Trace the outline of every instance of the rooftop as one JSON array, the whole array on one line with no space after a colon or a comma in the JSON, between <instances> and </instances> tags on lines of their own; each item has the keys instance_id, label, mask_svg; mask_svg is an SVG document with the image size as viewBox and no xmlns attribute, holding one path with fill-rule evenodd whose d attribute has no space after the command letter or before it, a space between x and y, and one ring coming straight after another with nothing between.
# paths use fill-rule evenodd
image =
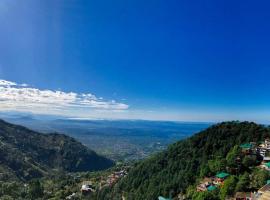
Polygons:
<instances>
[{"instance_id":1,"label":"rooftop","mask_svg":"<svg viewBox=\"0 0 270 200\"><path fill-rule=\"evenodd\" d=\"M240 147L243 148L248 149L252 148L252 145L249 143L244 143L246 144L241 144Z\"/></svg>"},{"instance_id":2,"label":"rooftop","mask_svg":"<svg viewBox=\"0 0 270 200\"><path fill-rule=\"evenodd\" d=\"M217 173L216 177L224 179L222 178L224 178L228 177L230 174L223 172L222 172L218 174Z\"/></svg>"},{"instance_id":3,"label":"rooftop","mask_svg":"<svg viewBox=\"0 0 270 200\"><path fill-rule=\"evenodd\" d=\"M171 200L171 198L165 198L161 196L160 197L159 195L158 200Z\"/></svg>"},{"instance_id":4,"label":"rooftop","mask_svg":"<svg viewBox=\"0 0 270 200\"><path fill-rule=\"evenodd\" d=\"M213 191L217 189L218 188L212 185L208 187L207 190L209 191Z\"/></svg>"},{"instance_id":5,"label":"rooftop","mask_svg":"<svg viewBox=\"0 0 270 200\"><path fill-rule=\"evenodd\" d=\"M270 198L270 192L268 191L264 193L259 199L260 200L269 200Z\"/></svg>"},{"instance_id":6,"label":"rooftop","mask_svg":"<svg viewBox=\"0 0 270 200\"><path fill-rule=\"evenodd\" d=\"M270 168L270 162L265 163L265 166L269 168Z\"/></svg>"},{"instance_id":7,"label":"rooftop","mask_svg":"<svg viewBox=\"0 0 270 200\"><path fill-rule=\"evenodd\" d=\"M235 196L235 198L254 198L255 195L253 193L249 192L237 192Z\"/></svg>"},{"instance_id":8,"label":"rooftop","mask_svg":"<svg viewBox=\"0 0 270 200\"><path fill-rule=\"evenodd\" d=\"M263 160L266 161L270 161L270 157L264 157Z\"/></svg>"},{"instance_id":9,"label":"rooftop","mask_svg":"<svg viewBox=\"0 0 270 200\"><path fill-rule=\"evenodd\" d=\"M267 184L265 185L261 188L260 188L258 192L262 193L269 192L270 192L270 184Z\"/></svg>"}]
</instances>

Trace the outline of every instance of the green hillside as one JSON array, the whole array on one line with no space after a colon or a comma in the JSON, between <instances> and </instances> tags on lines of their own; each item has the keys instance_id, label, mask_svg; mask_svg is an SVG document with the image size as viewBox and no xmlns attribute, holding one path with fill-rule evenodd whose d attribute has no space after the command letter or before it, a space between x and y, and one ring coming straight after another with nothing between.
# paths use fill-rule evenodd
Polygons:
<instances>
[{"instance_id":1,"label":"green hillside","mask_svg":"<svg viewBox=\"0 0 270 200\"><path fill-rule=\"evenodd\" d=\"M184 194L190 190L195 191L191 188L197 183L199 179L207 175L209 176L221 171L230 170L234 168L234 158L239 151L238 145L247 142L253 142L257 143L270 136L270 132L268 128L254 123L244 122L225 122L213 126L187 139L178 142L170 146L166 151L159 153L144 161L137 163L133 169L129 172L128 176L120 181L113 189L113 194L124 194L129 199L138 199L151 200L156 199L159 195L175 197L181 193ZM252 168L252 163L245 168L245 163L241 161L238 173L232 176L238 183L244 173L256 176L262 176L265 180L268 175L263 172L258 172ZM262 178L260 183L257 182L247 188L258 187L265 183ZM112 198L110 193L103 194L103 199L108 199ZM254 159L247 157L241 157L245 160ZM197 199L212 199L209 197L205 198L199 197ZM213 199L218 199L221 197L213 197Z\"/></svg>"},{"instance_id":2,"label":"green hillside","mask_svg":"<svg viewBox=\"0 0 270 200\"><path fill-rule=\"evenodd\" d=\"M176 198L179 196L194 200L224 200L228 197L232 197L238 192L243 192L249 194L255 192L270 180L269 171L259 168L260 164L270 168L270 163L262 163L262 156L256 152L259 145L270 143L270 133L269 127L248 122L226 122L215 125L189 138L170 145L168 149L149 158L138 162L128 168L128 175L120 178L113 184L106 184L113 170L94 173L60 173L56 176L51 176L56 171L67 171L72 172L93 170L106 168L112 165L111 161L99 156L71 138L63 135L55 134L43 135L19 126L12 125L1 121L0 127L1 143L1 173L0 194L7 195L14 198L33 199L64 199L74 193L73 199L120 200L124 198L128 200L157 200L159 196ZM96 191L85 197L79 190L84 180L92 180ZM203 180L213 178L222 179L221 184L210 184L205 191L197 191ZM46 177L36 180L38 182L27 181L26 192L24 187L18 179L27 180L42 176ZM18 193L8 189L17 188Z\"/></svg>"},{"instance_id":3,"label":"green hillside","mask_svg":"<svg viewBox=\"0 0 270 200\"><path fill-rule=\"evenodd\" d=\"M43 134L32 131L24 127L10 124L0 120L0 180L21 180L23 181L54 174L55 172L62 171L70 172L87 171L92 171L106 169L113 166L113 162L110 160L98 155L94 152L72 138L61 134Z\"/></svg>"}]
</instances>

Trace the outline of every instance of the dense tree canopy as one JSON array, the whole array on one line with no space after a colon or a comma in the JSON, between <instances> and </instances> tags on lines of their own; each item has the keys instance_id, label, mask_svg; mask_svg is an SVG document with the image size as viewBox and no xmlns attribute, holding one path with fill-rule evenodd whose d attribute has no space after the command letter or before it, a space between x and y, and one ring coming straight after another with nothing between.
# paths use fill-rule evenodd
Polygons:
<instances>
[{"instance_id":1,"label":"dense tree canopy","mask_svg":"<svg viewBox=\"0 0 270 200\"><path fill-rule=\"evenodd\" d=\"M118 183L111 187L105 187L101 190L98 190L89 197L84 197L80 192L81 181L87 179L104 175L105 171L102 172L73 174L59 173L53 177L42 178L38 180L27 181L26 187L18 182L12 180L0 182L0 193L1 199L52 199L50 200L64 199L71 194L76 193L76 199L121 200L123 195L127 200L154 200L160 195L166 197L184 195L189 199L200 200L217 200L224 199L228 196L232 196L235 192L242 191L253 191L263 186L270 177L268 171L256 167L261 158L257 156L244 154L240 148L240 144L252 142L259 144L259 142L270 136L270 132L268 127L247 122L225 122L213 126L187 139L178 142L169 146L167 150L157 154L145 160L135 163L126 177L121 179ZM197 192L196 187L201 180L206 176L213 176L222 171L225 171L231 174L225 181L222 187L218 187L213 191Z\"/></svg>"},{"instance_id":2,"label":"dense tree canopy","mask_svg":"<svg viewBox=\"0 0 270 200\"><path fill-rule=\"evenodd\" d=\"M240 152L239 145L248 142L253 142L257 143L270 136L269 128L254 123L244 122L225 122L213 126L187 139L183 140L171 145L166 151L155 155L150 158L136 164L127 177L122 180L114 190L114 192L119 192L124 191L131 195L131 199L143 199L148 200L156 199L160 195L169 197L170 193L175 197L177 194L186 192L188 186L196 184L198 178L207 175L213 175L218 172L225 170L227 166L236 167L236 158ZM231 194L237 185L239 190L244 188L243 183L247 177L241 177L238 184L238 177L234 176L227 181L233 184L233 188L228 186L220 192L223 199L225 195ZM254 182L252 187L258 187L265 183L265 176L264 172L256 172L257 177L262 177ZM243 160L244 165L253 165L255 161L253 157L248 157ZM198 194L203 196L208 194ZM237 171L233 173L236 175Z\"/></svg>"},{"instance_id":3,"label":"dense tree canopy","mask_svg":"<svg viewBox=\"0 0 270 200\"><path fill-rule=\"evenodd\" d=\"M73 138L62 134L43 134L33 131L21 126L10 124L0 120L0 170L1 180L20 180L24 181L49 175L52 175L54 170L70 172L90 171L106 169L113 166L114 163L110 160L98 155L93 151L89 149Z\"/></svg>"}]
</instances>

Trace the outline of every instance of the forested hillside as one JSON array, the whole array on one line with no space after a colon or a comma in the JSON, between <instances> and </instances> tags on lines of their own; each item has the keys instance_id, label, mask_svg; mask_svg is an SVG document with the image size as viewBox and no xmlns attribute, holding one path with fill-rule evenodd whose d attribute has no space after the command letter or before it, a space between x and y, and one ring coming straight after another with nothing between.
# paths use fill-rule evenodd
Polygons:
<instances>
[{"instance_id":1,"label":"forested hillside","mask_svg":"<svg viewBox=\"0 0 270 200\"><path fill-rule=\"evenodd\" d=\"M51 177L45 175L53 175L55 171L67 171L72 172L104 169L112 165L111 161L99 156L71 138L63 135L55 134L45 135L31 131L23 127L13 125L0 121L1 146L0 150L1 158L1 193L13 197L22 197L22 199L37 196L41 199L45 199L49 197L53 199L63 199L74 194L73 199L119 200L123 198L130 200L155 200L160 196L178 198L179 196L194 200L223 200L229 197L233 197L238 191L250 194L259 190L270 178L269 172L260 167L265 165L256 149L266 141L270 144L270 132L269 127L248 122L226 122L215 125L189 138L170 145L168 149L149 158L138 162L129 168L128 173L112 184L100 185L110 179L109 171L98 174L80 173L62 174L62 178ZM221 184L211 185L212 191L206 190L198 191L198 185L205 179L218 176L216 174L229 175L228 179L223 179ZM95 191L89 195L85 196L79 191L83 180L93 180ZM19 193L14 194L5 188L16 183ZM34 178L43 176L47 177L36 182L26 181ZM27 190L25 193L23 186L17 184L21 182L27 183ZM248 148L250 152L246 152L245 147L253 144L254 148ZM31 190L37 186L41 190L37 192ZM9 184L4 183L5 179Z\"/></svg>"},{"instance_id":2,"label":"forested hillside","mask_svg":"<svg viewBox=\"0 0 270 200\"><path fill-rule=\"evenodd\" d=\"M102 198L106 199L110 199L112 194L124 194L130 199L140 199L151 200L156 199L160 195L169 197L171 195L174 197L181 193L185 195L188 187L194 185L198 180L206 175L213 175L219 171L226 170L230 163L229 162L228 153L241 144L247 142L253 142L257 143L270 136L269 128L254 123L244 122L225 122L213 126L187 139L183 140L171 145L167 150L141 162L138 162L133 169L129 172L128 176L120 181L113 189L112 193L105 193ZM243 172L250 172L248 167ZM242 175L238 174L237 180ZM259 186L264 183L260 183Z\"/></svg>"},{"instance_id":3,"label":"forested hillside","mask_svg":"<svg viewBox=\"0 0 270 200\"><path fill-rule=\"evenodd\" d=\"M21 181L29 180L33 178L42 177L47 175L51 175L58 171L74 172L83 171L92 171L105 169L113 166L113 162L110 160L98 155L94 152L72 138L61 134L43 134L35 132L21 126L13 125L0 120L0 179L3 180L23 180Z\"/></svg>"}]
</instances>

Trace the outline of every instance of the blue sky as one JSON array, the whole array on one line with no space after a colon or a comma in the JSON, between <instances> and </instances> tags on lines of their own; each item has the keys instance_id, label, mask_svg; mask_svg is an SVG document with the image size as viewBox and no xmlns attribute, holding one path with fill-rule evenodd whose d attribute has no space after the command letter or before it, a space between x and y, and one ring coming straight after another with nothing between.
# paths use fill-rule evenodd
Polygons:
<instances>
[{"instance_id":1,"label":"blue sky","mask_svg":"<svg viewBox=\"0 0 270 200\"><path fill-rule=\"evenodd\" d=\"M53 91L60 90L67 93L72 92L79 95L91 93L99 99L97 104L119 106L124 109L116 109L109 106L110 109L91 108L85 112L83 108L66 112L65 114L76 117L120 118L153 119L191 121L215 121L239 119L243 120L268 121L270 112L270 81L269 77L270 71L270 24L270 3L266 1L218 1L214 0L204 1L163 1L159 0L139 1L121 1L43 0L28 0L24 1L14 0L1 0L0 8L0 79L15 82L19 84L26 83L31 88L37 88L42 91L47 90ZM0 104L0 110L6 110L7 106L2 103L14 104L2 100ZM85 99L76 99L80 106ZM20 110L16 106L7 109ZM5 95L10 95L5 88Z\"/></svg>"}]
</instances>

